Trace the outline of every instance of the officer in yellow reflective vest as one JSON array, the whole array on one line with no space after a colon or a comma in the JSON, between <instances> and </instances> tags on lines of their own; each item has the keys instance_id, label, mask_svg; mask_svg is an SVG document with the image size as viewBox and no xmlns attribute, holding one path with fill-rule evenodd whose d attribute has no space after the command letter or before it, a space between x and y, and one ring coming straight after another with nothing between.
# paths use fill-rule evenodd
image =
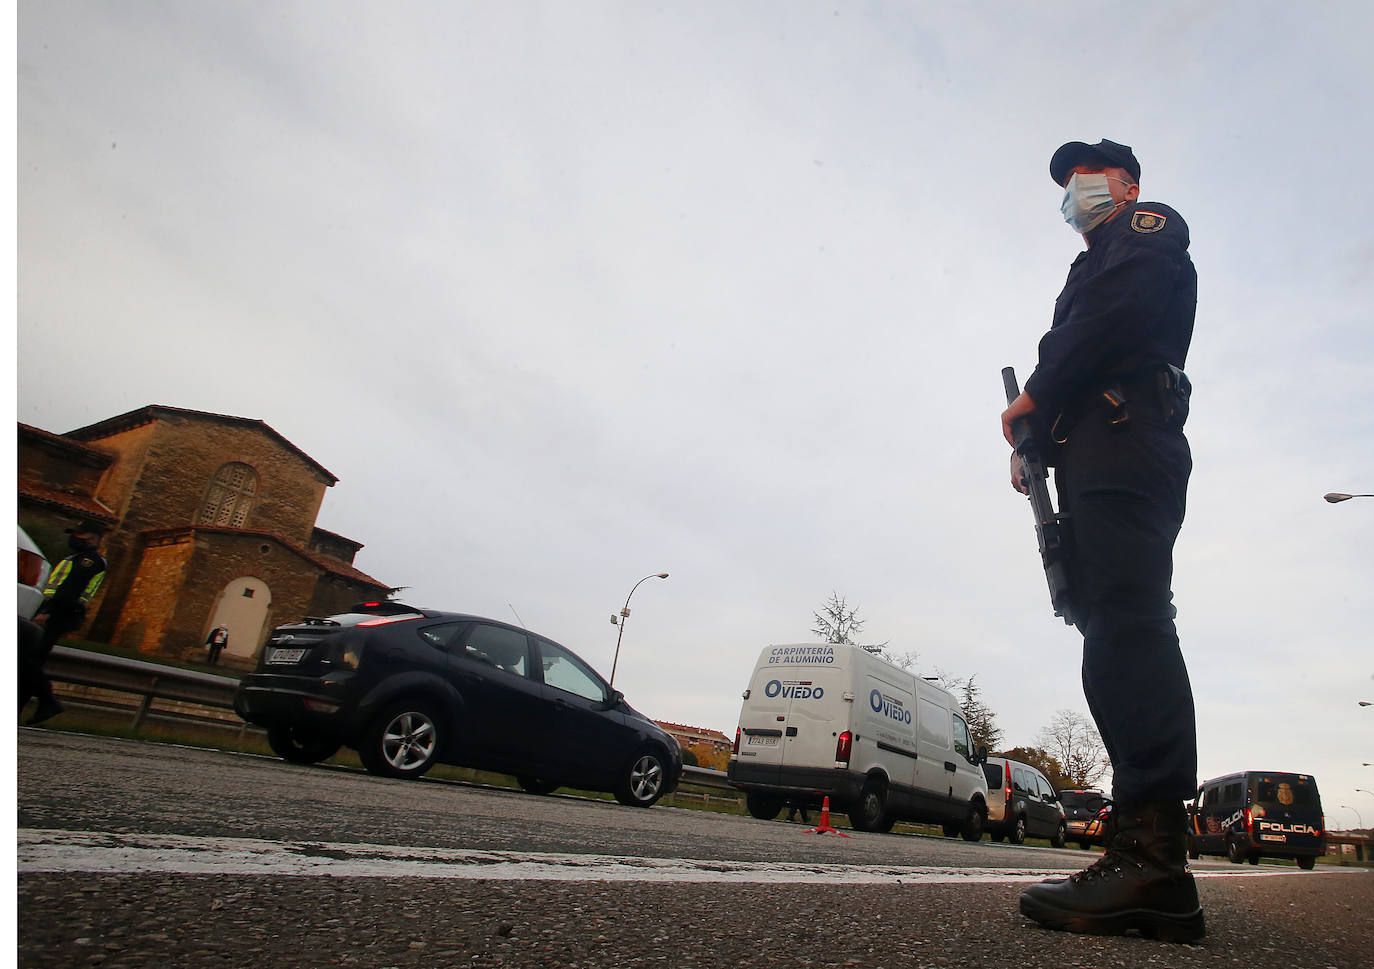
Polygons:
<instances>
[{"instance_id":1,"label":"officer in yellow reflective vest","mask_svg":"<svg viewBox=\"0 0 1374 969\"><path fill-rule=\"evenodd\" d=\"M42 635L37 640L21 638L19 682L21 711L30 697L38 697L38 707L27 723L31 725L45 721L61 712L63 708L53 695L50 683L42 667L56 642L83 623L90 600L102 584L106 569L106 561L98 550L102 527L95 522L85 521L67 530L69 547L74 553L61 561L52 570L44 589L45 598L34 619L42 627Z\"/></svg>"}]
</instances>

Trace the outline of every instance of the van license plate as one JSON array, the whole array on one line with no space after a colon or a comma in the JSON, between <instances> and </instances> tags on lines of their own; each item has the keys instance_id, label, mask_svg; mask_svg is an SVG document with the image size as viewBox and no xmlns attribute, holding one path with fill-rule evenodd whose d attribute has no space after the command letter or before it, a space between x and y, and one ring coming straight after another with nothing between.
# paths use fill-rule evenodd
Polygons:
<instances>
[{"instance_id":1,"label":"van license plate","mask_svg":"<svg viewBox=\"0 0 1374 969\"><path fill-rule=\"evenodd\" d=\"M749 736L747 741L749 745L768 746L777 745L779 737L774 736Z\"/></svg>"},{"instance_id":2,"label":"van license plate","mask_svg":"<svg viewBox=\"0 0 1374 969\"><path fill-rule=\"evenodd\" d=\"M1272 835L1266 834L1261 836L1261 840L1267 842L1286 842L1286 836L1282 835Z\"/></svg>"},{"instance_id":3,"label":"van license plate","mask_svg":"<svg viewBox=\"0 0 1374 969\"><path fill-rule=\"evenodd\" d=\"M298 662L304 655L306 649L300 648L293 649L276 649L271 651L267 661L270 664L288 664Z\"/></svg>"}]
</instances>

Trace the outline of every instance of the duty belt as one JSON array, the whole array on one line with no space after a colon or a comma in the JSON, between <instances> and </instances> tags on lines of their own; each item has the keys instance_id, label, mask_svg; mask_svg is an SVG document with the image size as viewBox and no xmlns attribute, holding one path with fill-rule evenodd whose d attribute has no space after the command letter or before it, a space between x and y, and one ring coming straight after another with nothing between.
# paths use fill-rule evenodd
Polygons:
<instances>
[{"instance_id":1,"label":"duty belt","mask_svg":"<svg viewBox=\"0 0 1374 969\"><path fill-rule=\"evenodd\" d=\"M1170 428L1182 428L1188 416L1191 381L1181 369L1169 363L1120 377L1099 387L1095 392L1082 398L1058 414L1049 431L1054 443L1062 445L1067 442L1070 429L1080 420L1095 411L1104 412L1110 425L1124 424L1129 421L1132 407L1158 412Z\"/></svg>"}]
</instances>

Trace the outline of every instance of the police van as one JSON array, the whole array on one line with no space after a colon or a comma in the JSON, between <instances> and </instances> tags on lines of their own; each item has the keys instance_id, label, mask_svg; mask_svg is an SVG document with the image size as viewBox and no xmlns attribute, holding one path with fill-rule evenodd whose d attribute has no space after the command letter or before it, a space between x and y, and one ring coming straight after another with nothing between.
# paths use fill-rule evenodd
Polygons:
<instances>
[{"instance_id":1,"label":"police van","mask_svg":"<svg viewBox=\"0 0 1374 969\"><path fill-rule=\"evenodd\" d=\"M1225 855L1233 862L1257 864L1261 857L1292 858L1302 869L1313 869L1317 857L1325 853L1324 816L1315 779L1311 775L1281 772L1246 771L1204 781L1190 809L1189 857L1195 859L1202 854Z\"/></svg>"},{"instance_id":2,"label":"police van","mask_svg":"<svg viewBox=\"0 0 1374 969\"><path fill-rule=\"evenodd\" d=\"M847 812L853 827L861 831L888 832L897 820L942 824L946 835L979 841L987 815L987 786L981 766L987 750L975 751L965 717L951 692L892 665L860 647L832 644L769 645L762 650L746 691L728 770L729 782L746 792L746 806L754 817L771 820L789 803L818 805L828 796L833 810Z\"/></svg>"}]
</instances>

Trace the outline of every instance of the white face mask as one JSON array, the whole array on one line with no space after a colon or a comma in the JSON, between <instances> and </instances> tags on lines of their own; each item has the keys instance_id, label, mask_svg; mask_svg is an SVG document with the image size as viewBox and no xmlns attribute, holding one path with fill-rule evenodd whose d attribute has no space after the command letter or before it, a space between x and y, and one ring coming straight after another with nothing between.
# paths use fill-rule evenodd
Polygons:
<instances>
[{"instance_id":1,"label":"white face mask","mask_svg":"<svg viewBox=\"0 0 1374 969\"><path fill-rule=\"evenodd\" d=\"M1074 173L1067 184L1061 208L1065 221L1080 233L1086 233L1104 222L1116 211L1118 204L1112 198L1108 185L1109 177L1103 174L1090 174ZM1114 179L1125 184L1124 180Z\"/></svg>"}]
</instances>

